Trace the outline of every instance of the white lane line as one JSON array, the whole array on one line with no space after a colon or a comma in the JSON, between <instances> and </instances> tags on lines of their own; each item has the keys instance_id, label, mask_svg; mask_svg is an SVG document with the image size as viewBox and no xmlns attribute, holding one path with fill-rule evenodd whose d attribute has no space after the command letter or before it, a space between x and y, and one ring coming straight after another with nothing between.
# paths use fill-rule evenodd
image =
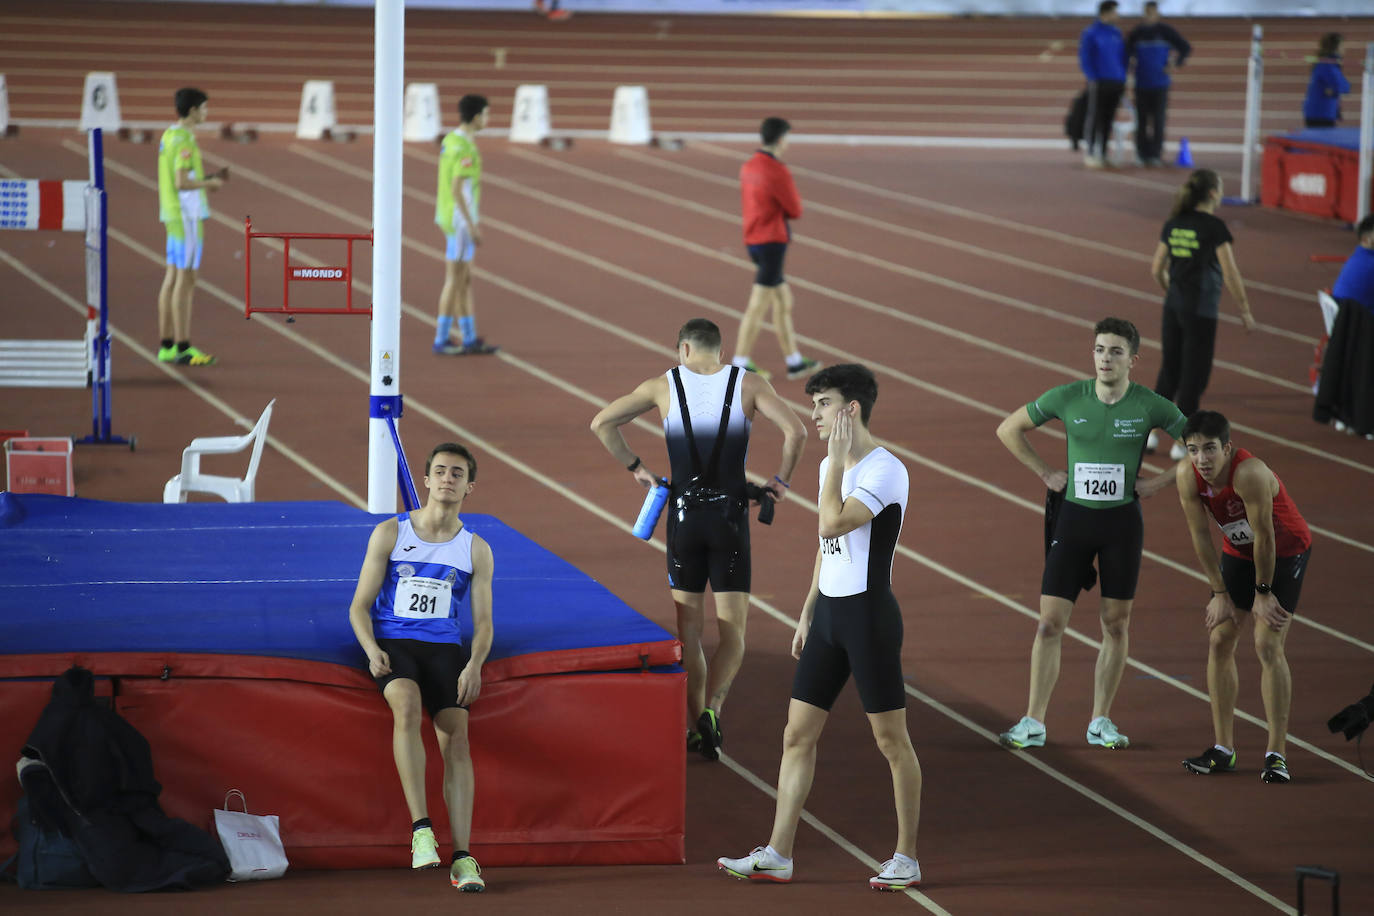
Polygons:
<instances>
[{"instance_id":1,"label":"white lane line","mask_svg":"<svg viewBox=\"0 0 1374 916\"><path fill-rule=\"evenodd\" d=\"M751 271L753 267L742 259L655 229L505 179L487 177L488 184L660 241L676 250L686 250ZM1084 374L1080 370L1004 347L885 305L798 278L794 275L790 281L794 287L812 291L900 321L963 340L1028 363L1050 368L1070 378L1080 378ZM1094 323L1016 298L979 289L933 274L897 265L897 271L962 294L1088 328ZM1232 427L1251 436L1373 475L1374 467L1286 437L1233 421ZM437 162L437 157L415 150L406 150L407 154L428 162ZM1234 371L1264 379L1270 378L1247 368L1227 364ZM881 260L859 253L848 253L854 259L875 263ZM1159 346L1157 341L1142 336L1142 345ZM303 149L293 146L292 150L306 154Z\"/></svg>"},{"instance_id":2,"label":"white lane line","mask_svg":"<svg viewBox=\"0 0 1374 916\"><path fill-rule=\"evenodd\" d=\"M185 375L157 361L155 354L112 323L108 326L113 337L141 358L158 369L243 428L251 430L257 419L243 416L228 404ZM283 443L280 438L269 433L267 444L342 497L361 509L366 507L366 500L360 500L340 482L298 452ZM84 317L88 309L85 304L53 284L0 248L0 259ZM142 247L115 229L110 229L110 235L127 244L161 264L163 260L150 250ZM209 288L203 279L198 285Z\"/></svg>"},{"instance_id":3,"label":"white lane line","mask_svg":"<svg viewBox=\"0 0 1374 916\"><path fill-rule=\"evenodd\" d=\"M1086 797L1100 804L1179 851L1268 903L1285 908L1283 904L1259 888L1156 827L1141 819L1065 775L1060 774L1047 764L1023 754L1030 763ZM631 525L498 448L481 437L447 419L417 400L411 407L440 425L452 427L483 450L623 531L631 532ZM315 343L288 332L277 324L263 323L268 327L354 376L357 380L366 384L369 378L362 370L348 364ZM900 548L904 554L1001 602L1016 607L1011 601L956 573L905 548ZM963 718L936 701L908 687L909 693L957 721ZM795 626L797 622L766 602L751 597L751 601L776 618ZM218 296L237 311L242 309L242 303L215 287ZM995 736L968 720L963 719L962 723L989 739L995 741ZM1185 686L1173 679L1145 666L1138 666L1179 687ZM143 248L144 255L156 264L162 260L153 251ZM650 542L659 551L666 550L663 542L656 538ZM1033 617L1038 616L1027 608L1017 608ZM877 860L862 860L866 865L877 866ZM119 233L121 242L128 244L131 240ZM1200 695L1205 700L1207 696L1189 688L1190 692ZM912 891L920 902L924 895ZM1295 745L1303 746L1305 742L1294 740ZM1093 640L1087 640L1088 644L1097 645ZM1238 711L1242 718L1248 717ZM1319 754L1327 756L1317 748Z\"/></svg>"},{"instance_id":4,"label":"white lane line","mask_svg":"<svg viewBox=\"0 0 1374 916\"><path fill-rule=\"evenodd\" d=\"M632 525L507 452L485 438L455 422L418 399L407 397L407 409L424 416L440 427L455 431L467 442L626 534L632 534ZM262 322L259 326L269 328L299 346L303 347L366 386L371 382L367 372L351 364L314 342L295 334L272 322ZM807 811L804 815L807 822L865 865L876 868L879 862ZM110 229L111 236L148 260L160 265L164 259L118 230ZM241 299L202 279L198 285L240 314L245 306ZM61 290L39 277L43 287L84 314L86 308ZM340 493L357 507L366 508L366 502L358 493L341 486ZM28 276L37 276L1 249L0 258ZM933 913L948 913L926 897L918 893L913 897ZM768 785L737 763L730 768L742 775L747 774L751 785ZM661 552L666 552L666 545L659 537L647 542ZM145 350L139 354L159 367L154 354ZM120 332L119 339L137 350L141 349ZM225 405L221 408L229 415L247 422ZM206 393L206 400L218 407L219 401ZM297 461L309 471L313 466L307 462ZM296 461L295 453L283 452Z\"/></svg>"},{"instance_id":5,"label":"white lane line","mask_svg":"<svg viewBox=\"0 0 1374 916\"><path fill-rule=\"evenodd\" d=\"M1138 251L1033 225L1016 222L970 209L884 188L853 179L828 174L789 163L789 167L793 173L837 186L888 199L898 200L919 207L977 222L1017 231L1058 242L1144 263L1150 263L1151 256ZM1247 279L1247 286L1267 292L1311 303L1314 297L1313 292L1295 290ZM717 156L740 160L741 152L703 143L694 143L692 148ZM1318 339L1264 324L1264 331L1314 345ZM1238 324L1239 319L1226 315L1222 318Z\"/></svg>"},{"instance_id":6,"label":"white lane line","mask_svg":"<svg viewBox=\"0 0 1374 916\"><path fill-rule=\"evenodd\" d=\"M650 278L644 278L590 255L584 255L488 216L489 224L527 242L577 259L613 274L641 280L659 292L738 318L739 313ZM673 354L658 344L632 332L606 324L596 317L567 304L477 267L476 274L484 280L611 334L670 358ZM887 443L890 450L964 484L973 486L1036 513L1044 511L1042 506L980 480L971 480L954 469L893 443ZM367 224L361 217L303 194L295 189L245 169L241 174L267 183L269 189L317 207L335 216L363 227ZM327 165L361 180L371 182L370 171L304 147L293 145L290 150L321 164ZM893 368L866 361L872 367L940 394L957 398L962 402L1000 418L1006 411L963 398L936 386L920 382ZM1295 618L1328 635L1373 653L1374 645L1315 621L1305 614ZM1205 581L1205 577L1198 571L1152 551L1144 551L1145 557L1198 581ZM406 238L402 241L407 247L436 260L439 256L438 250ZM850 361L865 361L859 356L816 342L824 349ZM410 314L430 324L434 321L427 313L404 306ZM428 200L427 195L408 186L404 193L415 200ZM810 408L794 404L793 408L805 416Z\"/></svg>"}]
</instances>

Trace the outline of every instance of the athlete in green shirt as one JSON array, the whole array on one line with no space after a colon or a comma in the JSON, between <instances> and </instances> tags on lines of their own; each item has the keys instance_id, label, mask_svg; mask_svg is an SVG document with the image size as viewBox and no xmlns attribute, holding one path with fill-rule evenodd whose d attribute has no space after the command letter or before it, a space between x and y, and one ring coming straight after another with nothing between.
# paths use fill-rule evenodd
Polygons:
<instances>
[{"instance_id":1,"label":"athlete in green shirt","mask_svg":"<svg viewBox=\"0 0 1374 916\"><path fill-rule=\"evenodd\" d=\"M435 220L446 236L446 271L437 309L437 327L433 350L441 355L493 354L498 348L487 344L477 335L471 284L471 263L483 237L479 228L481 195L482 159L474 137L488 122L489 102L484 96L468 94L459 99L460 126L444 137L439 161ZM455 312L458 318L461 342L451 339Z\"/></svg>"},{"instance_id":2,"label":"athlete in green shirt","mask_svg":"<svg viewBox=\"0 0 1374 916\"><path fill-rule=\"evenodd\" d=\"M206 191L219 190L228 177L227 169L206 177L194 133L195 127L205 121L208 114L207 95L199 89L187 87L177 90L173 100L180 119L163 133L159 146L158 175L160 219L166 226L167 236L166 256L167 268L158 298L160 345L157 358L162 362L198 366L214 364L214 357L192 346L190 342L190 322L193 293L202 256L203 221L210 215Z\"/></svg>"},{"instance_id":3,"label":"athlete in green shirt","mask_svg":"<svg viewBox=\"0 0 1374 916\"><path fill-rule=\"evenodd\" d=\"M1056 520L1042 578L1040 618L1032 650L1029 699L1026 716L1000 737L1003 745L1016 749L1045 744L1044 716L1059 673L1062 636L1083 583L1083 575L1096 557L1100 573L1102 642L1095 672L1093 710L1087 733L1088 744L1124 749L1130 742L1107 717L1127 662L1128 628L1143 548L1143 523L1137 497L1147 498L1175 481L1174 469L1147 480L1137 478L1147 436L1156 426L1177 439L1187 420L1173 403L1128 378L1138 357L1139 333L1129 321L1108 317L1094 326L1096 378L1057 386L1006 417L997 430L1002 443L1053 491L1064 491L1064 502ZM1067 438L1067 470L1058 470L1041 458L1025 437L1028 431L1053 419L1063 421Z\"/></svg>"}]
</instances>

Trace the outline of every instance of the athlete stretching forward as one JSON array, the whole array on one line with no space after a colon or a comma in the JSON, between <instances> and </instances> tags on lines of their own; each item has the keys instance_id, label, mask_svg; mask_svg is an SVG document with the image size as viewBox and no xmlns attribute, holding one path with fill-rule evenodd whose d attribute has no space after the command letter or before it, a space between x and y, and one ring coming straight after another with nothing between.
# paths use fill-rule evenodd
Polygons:
<instances>
[{"instance_id":1,"label":"athlete stretching forward","mask_svg":"<svg viewBox=\"0 0 1374 916\"><path fill-rule=\"evenodd\" d=\"M1261 691L1270 733L1260 778L1269 783L1287 783L1290 779L1284 752L1291 697L1291 678L1284 647L1289 623L1296 608L1311 549L1310 529L1280 480L1264 462L1231 442L1229 421L1220 413L1203 410L1191 416L1181 435L1191 460L1177 464L1179 494L1197 558L1212 587L1204 621L1209 633L1207 681L1212 710L1215 744L1198 756L1182 761L1185 768L1200 775L1234 771L1236 762L1233 726L1238 684L1235 654L1239 631L1248 618L1254 617L1254 647L1262 669ZM1223 553L1219 562L1210 531L1209 514L1223 533Z\"/></svg>"},{"instance_id":2,"label":"athlete stretching forward","mask_svg":"<svg viewBox=\"0 0 1374 916\"><path fill-rule=\"evenodd\" d=\"M868 882L876 890L896 890L921 883L916 846L922 774L907 728L901 657L903 625L900 609L891 589L892 560L906 511L909 475L900 460L874 442L867 426L877 394L876 379L866 367L851 364L830 367L811 377L805 386L813 401L812 417L829 450L820 467L819 520L820 543L811 582L791 648L799 662L794 677L778 781L778 799L770 842L739 859L719 858L718 867L737 878L789 882L793 873L792 853L797 824L814 776L817 744L833 703L852 674L876 742L890 765L898 825L896 852Z\"/></svg>"},{"instance_id":3,"label":"athlete stretching forward","mask_svg":"<svg viewBox=\"0 0 1374 916\"><path fill-rule=\"evenodd\" d=\"M1000 737L1004 747L1021 748L1045 745L1045 713L1059 673L1062 636L1094 556L1100 569L1102 642L1095 670L1092 716L1087 731L1087 743L1108 748L1126 748L1130 741L1108 717L1128 656L1128 628L1143 550L1143 520L1137 497L1149 497L1175 481L1172 470L1145 481L1137 478L1147 435L1158 426L1177 439L1187 420L1174 404L1128 378L1138 357L1139 333L1129 321L1108 317L1095 325L1094 358L1097 377L1056 387L1006 417L996 432L1003 444L1051 490L1065 493L1046 557L1041 589L1040 618L1031 653L1030 688L1026 715ZM1067 471L1057 470L1038 455L1024 434L1056 417L1063 422L1067 438Z\"/></svg>"}]
</instances>

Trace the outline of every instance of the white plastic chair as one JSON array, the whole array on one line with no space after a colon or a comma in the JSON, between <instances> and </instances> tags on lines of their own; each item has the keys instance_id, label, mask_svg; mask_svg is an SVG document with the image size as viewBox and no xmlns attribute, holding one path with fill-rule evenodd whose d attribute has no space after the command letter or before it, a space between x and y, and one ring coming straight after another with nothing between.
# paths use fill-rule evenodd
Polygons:
<instances>
[{"instance_id":1,"label":"white plastic chair","mask_svg":"<svg viewBox=\"0 0 1374 916\"><path fill-rule=\"evenodd\" d=\"M274 398L267 406L251 431L242 436L200 437L193 440L183 453L181 473L171 478L164 487L163 503L186 502L188 492L212 493L230 502L253 502L255 479L275 400ZM203 454L230 454L240 452L251 445L252 449L247 471L243 479L228 476L204 474L200 472L200 459Z\"/></svg>"},{"instance_id":2,"label":"white plastic chair","mask_svg":"<svg viewBox=\"0 0 1374 916\"><path fill-rule=\"evenodd\" d=\"M1328 336L1332 332L1340 307L1337 301L1325 291L1319 290L1317 294L1319 304L1323 317L1325 332Z\"/></svg>"}]
</instances>

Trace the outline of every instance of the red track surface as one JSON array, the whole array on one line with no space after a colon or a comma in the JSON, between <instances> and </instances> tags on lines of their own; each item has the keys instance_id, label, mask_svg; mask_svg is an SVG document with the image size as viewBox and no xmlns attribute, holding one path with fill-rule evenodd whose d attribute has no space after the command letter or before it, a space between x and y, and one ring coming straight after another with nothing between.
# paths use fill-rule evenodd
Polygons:
<instances>
[{"instance_id":1,"label":"red track surface","mask_svg":"<svg viewBox=\"0 0 1374 916\"><path fill-rule=\"evenodd\" d=\"M1106 753L1082 743L1096 649L1067 639L1046 749L1024 756L1000 750L992 738L1022 712L1040 569L1040 487L992 437L997 417L1054 384L1089 372L1090 323L1108 313L1132 318L1153 341L1160 308L1146 266L1178 172L1084 173L1071 154L806 146L790 156L807 207L789 262L806 349L829 362L857 358L878 368L882 390L872 428L908 462L912 505L893 579L905 613L911 727L926 777L920 851L927 899L950 913L1170 912L1185 906L1258 914L1293 901L1293 865L1318 864L1342 871L1345 912L1374 912L1370 784L1350 769L1354 749L1325 731L1326 718L1365 692L1374 664L1368 573L1374 530L1369 510L1374 449L1312 423L1303 384L1320 318L1310 293L1336 274L1306 255L1347 250L1351 239L1337 227L1260 209L1226 211L1263 331L1250 336L1224 321L1208 401L1242 426L1235 437L1275 466L1317 532L1313 565L1288 649L1295 682L1289 787L1266 786L1256 778L1264 730L1238 721L1240 775L1198 779L1179 768L1210 736L1205 692L1202 587L1173 494L1146 503L1147 544L1129 669L1112 715L1133 738L1129 752ZM403 429L413 460L440 437L472 442L482 464L472 510L496 514L586 570L651 618L672 627L660 552L640 546L624 530L640 499L585 428L596 407L670 364L673 333L685 318L706 314L732 334L750 279L739 245L734 175L745 150L694 143L679 153L619 149L587 141L558 154L486 142L488 241L477 264L480 325L503 353L486 361L432 358L428 350L443 244L432 223L433 147L407 147ZM155 501L190 437L226 433L279 398L258 484L259 499L360 498L365 491L366 324L348 319L242 320L241 215L263 229L352 232L370 225L370 146L265 139L254 146L203 139L208 164L233 167L231 185L214 198L194 339L222 360L209 371L169 370L152 362L163 234L155 218L153 147L109 144L116 433L137 433L139 450L81 447L75 461L80 496ZM790 503L755 538L757 599L748 657L725 714L729 764L688 766L688 863L684 868L492 870L484 910L506 912L659 910L667 913L850 912L879 904L863 886L867 867L823 832L804 825L798 839L799 880L789 887L749 887L718 877L712 861L765 840L773 802L742 773L773 783L790 679L790 626L762 609L794 615L804 595L814 543L815 468L823 449L812 441ZM170 898L0 892L0 905L46 912L349 911L452 902L440 876L399 872L291 875L286 881ZM810 813L871 860L887 858L894 830L888 779L853 694L844 695L823 739ZM83 283L79 236L9 234L0 239L0 323L5 337L78 337ZM183 81L204 83L216 118L250 119L256 91L150 59L147 111L120 70L127 118L158 117L162 98ZM212 21L221 51L307 14L298 9L131 7L118 14L135 22L162 16L188 29ZM85 165L77 134L29 129L0 145L0 172L28 177L78 177ZM82 432L89 401L84 391L6 392L0 424L53 435ZM939 21L918 26L1008 63L1008 24ZM772 30L802 40L835 32L889 39L917 25L785 21ZM369 29L362 14L310 12L329 34L351 44L364 86ZM736 23L675 20L671 32L737 29L708 46L740 52L702 68L755 65ZM581 34L510 16L500 26L560 50ZM33 108L10 76L16 117L74 117L66 93ZM1257 662L1242 645L1240 709L1261 718ZM653 23L583 16L573 30L628 35ZM44 6L43 16L108 17L111 6ZM1076 24L1031 21L1015 32L1072 38ZM1097 634L1091 598L1082 601L1072 625L1089 640ZM1151 383L1160 351L1147 341L1135 378ZM661 455L660 439L644 428L630 435L643 456ZM509 86L479 81L500 112L509 108ZM754 452L770 461L778 440L761 426ZM290 117L297 77L274 80ZM779 110L805 125L804 93ZM22 22L0 18L0 54ZM472 50L450 45L455 60L484 58L486 42ZM439 19L456 29L488 20L449 14ZM801 383L781 382L780 393L802 406ZM462 88L457 70L440 92L451 102ZM335 252L302 244L300 251L332 264ZM65 73L74 86L92 62L79 61ZM1305 21L1282 27L1309 36L1321 27ZM1062 441L1042 435L1036 446L1053 455ZM919 899L882 902L914 913ZM779 369L767 337L758 354ZM1235 160L1206 161L1233 176ZM369 780L393 792L391 772Z\"/></svg>"}]
</instances>

